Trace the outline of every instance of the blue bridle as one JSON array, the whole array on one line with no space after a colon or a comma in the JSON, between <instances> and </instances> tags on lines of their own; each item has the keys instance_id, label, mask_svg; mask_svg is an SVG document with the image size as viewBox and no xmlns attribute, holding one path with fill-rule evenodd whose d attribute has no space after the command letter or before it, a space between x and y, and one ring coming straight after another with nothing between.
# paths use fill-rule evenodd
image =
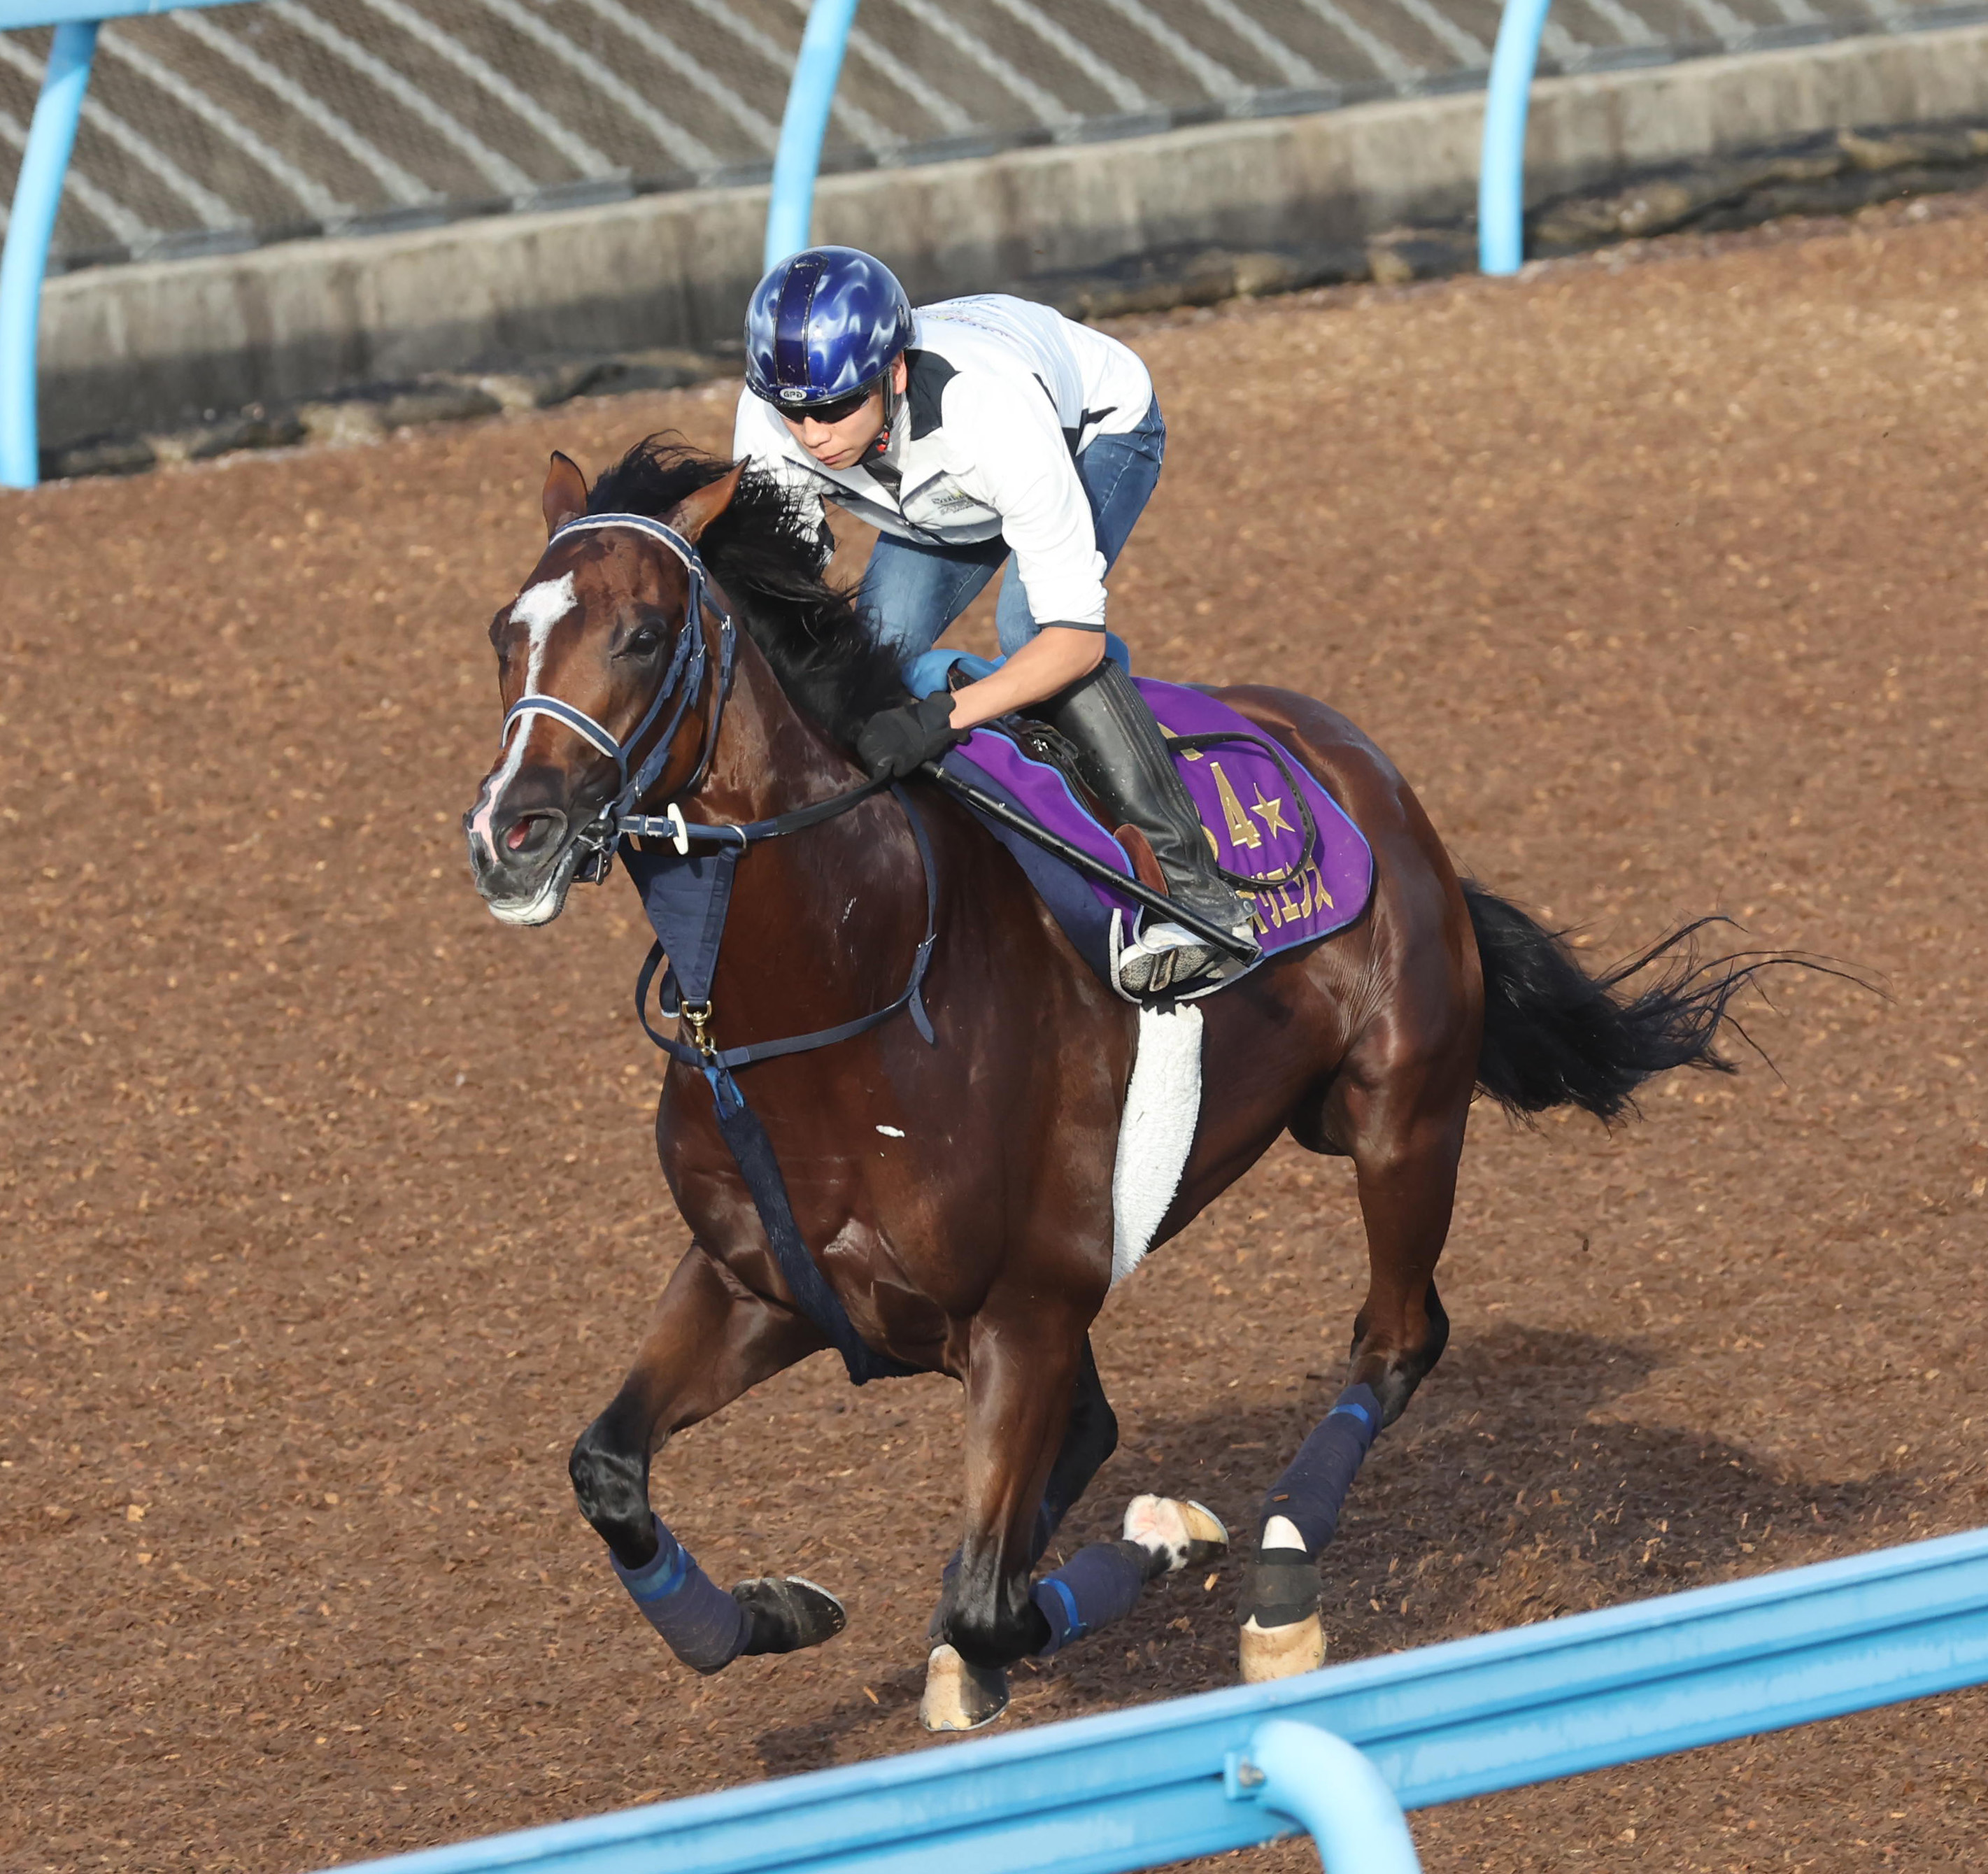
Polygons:
<instances>
[{"instance_id":1,"label":"blue bridle","mask_svg":"<svg viewBox=\"0 0 1988 1874\"><path fill-rule=\"evenodd\" d=\"M576 874L595 883L604 876L617 843L624 833L673 837L680 851L687 851L680 809L664 817L637 816L634 811L668 763L686 712L703 691L711 661L703 621L712 580L701 556L690 540L659 519L631 513L607 513L570 519L553 531L547 550L570 535L613 528L634 529L664 546L681 562L688 579L685 621L661 682L635 729L622 741L587 712L562 699L548 695L527 695L511 707L504 719L499 745L506 744L516 722L529 716L544 715L563 724L616 763L620 784L617 793L576 838L586 850ZM691 792L702 780L712 757L735 657L735 632L732 618L713 605L718 635L717 680L698 768L681 791ZM674 695L676 706L653 746L631 772L636 753Z\"/></svg>"}]
</instances>

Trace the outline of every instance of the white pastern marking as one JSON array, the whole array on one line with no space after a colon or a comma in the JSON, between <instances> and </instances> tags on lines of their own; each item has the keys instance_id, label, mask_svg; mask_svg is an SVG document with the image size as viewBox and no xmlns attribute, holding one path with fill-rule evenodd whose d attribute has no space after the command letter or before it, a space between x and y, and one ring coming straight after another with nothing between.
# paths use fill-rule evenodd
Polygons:
<instances>
[{"instance_id":1,"label":"white pastern marking","mask_svg":"<svg viewBox=\"0 0 1988 1874\"><path fill-rule=\"evenodd\" d=\"M1283 1516L1274 1516L1265 1524L1260 1541L1262 1547L1267 1548L1290 1548L1303 1551L1306 1546L1302 1535L1293 1522Z\"/></svg>"},{"instance_id":2,"label":"white pastern marking","mask_svg":"<svg viewBox=\"0 0 1988 1874\"><path fill-rule=\"evenodd\" d=\"M578 604L573 574L570 571L556 580L542 580L526 589L513 605L509 621L525 625L529 633L527 668L522 696L539 695L539 682L552 629ZM470 821L470 830L494 852L492 819L498 803L521 767L536 719L526 716L513 725L513 736L502 763L489 778Z\"/></svg>"},{"instance_id":3,"label":"white pastern marking","mask_svg":"<svg viewBox=\"0 0 1988 1874\"><path fill-rule=\"evenodd\" d=\"M1123 1539L1138 1544L1166 1559L1170 1572L1185 1565L1191 1539L1184 1507L1177 1501L1149 1493L1132 1497L1125 1511L1122 1527Z\"/></svg>"},{"instance_id":4,"label":"white pastern marking","mask_svg":"<svg viewBox=\"0 0 1988 1874\"><path fill-rule=\"evenodd\" d=\"M879 1124L875 1128L876 1132L881 1135L894 1138L901 1139L907 1135L902 1130L887 1125Z\"/></svg>"},{"instance_id":5,"label":"white pastern marking","mask_svg":"<svg viewBox=\"0 0 1988 1874\"><path fill-rule=\"evenodd\" d=\"M1202 1013L1195 1004L1184 1003L1168 1011L1141 1007L1134 1064L1121 1119L1113 1182L1114 1226L1112 1280L1114 1285L1130 1274L1144 1257L1179 1186L1197 1125L1202 1094Z\"/></svg>"}]
</instances>

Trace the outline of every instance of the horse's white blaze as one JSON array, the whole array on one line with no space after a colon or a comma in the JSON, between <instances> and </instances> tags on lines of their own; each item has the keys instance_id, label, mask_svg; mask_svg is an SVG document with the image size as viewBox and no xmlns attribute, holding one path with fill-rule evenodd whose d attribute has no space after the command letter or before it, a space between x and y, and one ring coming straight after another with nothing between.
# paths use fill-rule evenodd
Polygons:
<instances>
[{"instance_id":1,"label":"horse's white blaze","mask_svg":"<svg viewBox=\"0 0 1988 1874\"><path fill-rule=\"evenodd\" d=\"M579 604L573 574L570 571L556 580L543 580L526 589L515 603L510 617L512 623L524 624L529 634L527 667L522 696L536 695L550 634L556 624ZM529 739L540 719L528 716L514 724L511 741L502 763L488 780L469 823L471 831L494 852L493 816L502 797L521 768Z\"/></svg>"},{"instance_id":2,"label":"horse's white blaze","mask_svg":"<svg viewBox=\"0 0 1988 1874\"><path fill-rule=\"evenodd\" d=\"M901 1139L907 1136L903 1130L885 1124L877 1124L874 1129L878 1134L890 1138Z\"/></svg>"},{"instance_id":3,"label":"horse's white blaze","mask_svg":"<svg viewBox=\"0 0 1988 1874\"><path fill-rule=\"evenodd\" d=\"M549 633L556 624L578 604L573 573L569 571L557 580L541 581L526 589L514 604L510 621L526 625L529 634L529 655L524 695L536 695Z\"/></svg>"},{"instance_id":4,"label":"horse's white blaze","mask_svg":"<svg viewBox=\"0 0 1988 1874\"><path fill-rule=\"evenodd\" d=\"M1114 1229L1112 1279L1114 1284L1130 1274L1143 1258L1179 1186L1198 1122L1202 1091L1202 1015L1195 1003L1182 1003L1168 1010L1141 1008L1134 1064L1121 1119L1113 1182Z\"/></svg>"}]
</instances>

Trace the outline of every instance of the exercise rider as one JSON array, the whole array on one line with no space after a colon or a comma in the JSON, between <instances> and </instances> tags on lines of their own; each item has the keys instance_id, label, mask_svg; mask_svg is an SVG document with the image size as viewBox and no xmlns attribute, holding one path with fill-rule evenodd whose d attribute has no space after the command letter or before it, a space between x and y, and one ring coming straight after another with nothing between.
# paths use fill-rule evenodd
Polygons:
<instances>
[{"instance_id":1,"label":"exercise rider","mask_svg":"<svg viewBox=\"0 0 1988 1874\"><path fill-rule=\"evenodd\" d=\"M1211 847L1151 712L1124 670L1105 655L1105 573L1117 556L1158 481L1165 428L1145 367L1130 348L1040 306L1002 295L960 298L914 310L895 276L873 257L844 247L804 250L772 269L752 294L746 323L747 387L737 414L734 452L776 475L820 530L824 558L833 548L820 503L830 499L881 531L860 586L860 604L907 666L927 651L1006 563L996 620L1004 661L990 676L875 715L860 733L857 755L872 776L901 776L942 754L975 726L1020 709L1048 723L1076 747L1086 780L1117 825L1130 823L1149 841L1172 898L1219 927L1249 938L1249 912L1215 870ZM1132 995L1180 990L1213 973L1222 954L1179 925L1148 917L1142 935L1124 950L1120 983Z\"/></svg>"}]
</instances>

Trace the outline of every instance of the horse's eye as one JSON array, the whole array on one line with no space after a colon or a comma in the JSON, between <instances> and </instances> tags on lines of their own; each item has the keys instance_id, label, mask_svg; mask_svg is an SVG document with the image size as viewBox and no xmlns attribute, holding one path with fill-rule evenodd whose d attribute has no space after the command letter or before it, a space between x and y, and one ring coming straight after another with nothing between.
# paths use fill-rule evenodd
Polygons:
<instances>
[{"instance_id":1,"label":"horse's eye","mask_svg":"<svg viewBox=\"0 0 1988 1874\"><path fill-rule=\"evenodd\" d=\"M631 634L623 648L623 655L643 658L654 654L661 642L661 633L654 626L644 625Z\"/></svg>"}]
</instances>

